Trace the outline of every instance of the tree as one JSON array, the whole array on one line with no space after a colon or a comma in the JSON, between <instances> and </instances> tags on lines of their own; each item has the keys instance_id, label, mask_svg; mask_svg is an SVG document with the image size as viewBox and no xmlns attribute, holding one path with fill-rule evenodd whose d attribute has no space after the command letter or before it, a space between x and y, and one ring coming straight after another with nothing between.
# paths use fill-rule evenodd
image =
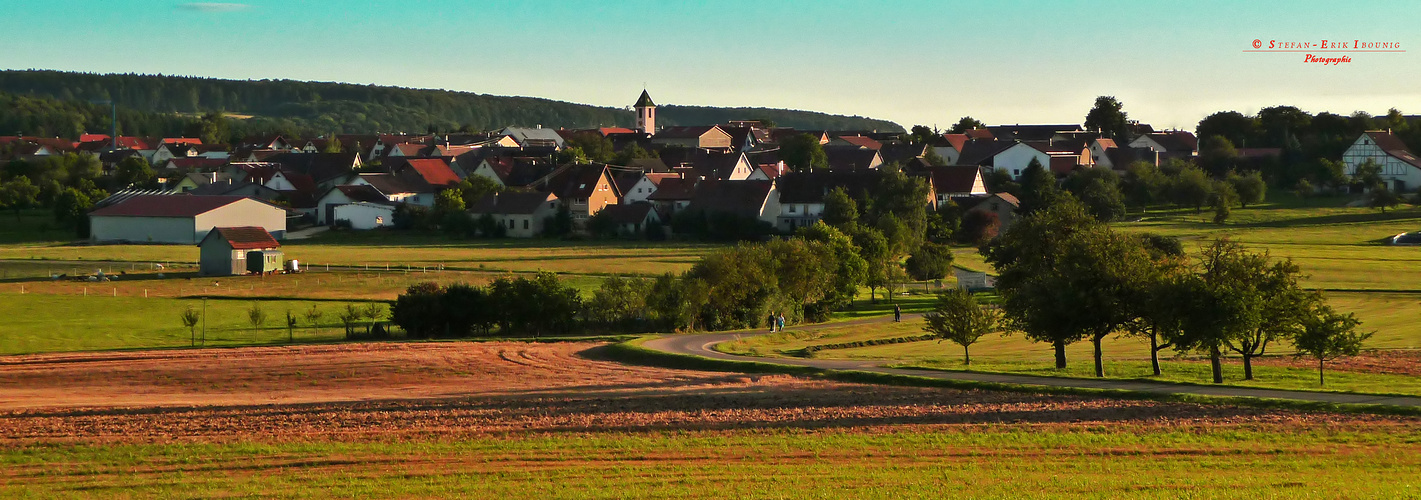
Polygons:
<instances>
[{"instance_id":1,"label":"tree","mask_svg":"<svg viewBox=\"0 0 1421 500\"><path fill-rule=\"evenodd\" d=\"M1127 205L1143 211L1146 207L1164 201L1169 182L1168 178L1152 163L1143 161L1134 163L1128 166L1125 175L1121 181L1121 190Z\"/></svg>"},{"instance_id":2,"label":"tree","mask_svg":"<svg viewBox=\"0 0 1421 500\"><path fill-rule=\"evenodd\" d=\"M384 315L384 309L380 302L369 302L359 312L362 317L369 320L367 326L366 335L369 336L371 335L376 322Z\"/></svg>"},{"instance_id":3,"label":"tree","mask_svg":"<svg viewBox=\"0 0 1421 500\"><path fill-rule=\"evenodd\" d=\"M612 161L616 155L612 141L601 134L596 132L585 132L571 136L566 142L568 147L577 149L585 154L585 158L589 160L604 163Z\"/></svg>"},{"instance_id":4,"label":"tree","mask_svg":"<svg viewBox=\"0 0 1421 500\"><path fill-rule=\"evenodd\" d=\"M1118 175L1107 169L1083 169L1072 173L1064 182L1063 186L1087 207L1088 211L1099 220L1103 222L1110 222L1124 217L1126 209Z\"/></svg>"},{"instance_id":5,"label":"tree","mask_svg":"<svg viewBox=\"0 0 1421 500\"><path fill-rule=\"evenodd\" d=\"M933 243L923 243L905 262L907 274L915 280L924 281L942 279L952 270L953 256L951 248L946 246Z\"/></svg>"},{"instance_id":6,"label":"tree","mask_svg":"<svg viewBox=\"0 0 1421 500\"><path fill-rule=\"evenodd\" d=\"M491 179L482 175L469 175L455 187L460 193L466 209L473 206L485 197L491 194L497 193L503 190L503 186Z\"/></svg>"},{"instance_id":7,"label":"tree","mask_svg":"<svg viewBox=\"0 0 1421 500\"><path fill-rule=\"evenodd\" d=\"M819 305L806 311L806 315L814 320L824 319L829 312L852 305L853 300L859 290L859 286L865 283L868 270L868 264L848 234L821 222L797 230L796 236L806 241L819 243L821 251L827 252L830 261L836 264L837 268L833 274L831 287Z\"/></svg>"},{"instance_id":8,"label":"tree","mask_svg":"<svg viewBox=\"0 0 1421 500\"><path fill-rule=\"evenodd\" d=\"M850 224L855 223L859 218L858 208L855 200L851 198L845 189L841 187L835 187L825 194L824 201L824 210L821 219L824 223L837 228L843 228Z\"/></svg>"},{"instance_id":9,"label":"tree","mask_svg":"<svg viewBox=\"0 0 1421 500\"><path fill-rule=\"evenodd\" d=\"M556 160L559 165L575 164L587 164L592 162L582 149L574 146L570 146L561 150L557 153Z\"/></svg>"},{"instance_id":10,"label":"tree","mask_svg":"<svg viewBox=\"0 0 1421 500\"><path fill-rule=\"evenodd\" d=\"M983 178L986 189L991 193L1008 193L1019 196L1021 193L1021 187L1004 168L993 168L986 173Z\"/></svg>"},{"instance_id":11,"label":"tree","mask_svg":"<svg viewBox=\"0 0 1421 500\"><path fill-rule=\"evenodd\" d=\"M1261 263L1264 267L1246 271L1254 276L1250 285L1256 288L1258 323L1252 330L1244 330L1226 340L1225 345L1243 358L1245 380L1253 380L1252 359L1265 355L1269 345L1277 340L1289 337L1301 326L1302 320L1314 303L1321 302L1321 297L1315 293L1304 290L1300 284L1302 276L1299 267L1289 259L1270 263L1266 251L1259 259L1246 259L1242 262L1253 266Z\"/></svg>"},{"instance_id":12,"label":"tree","mask_svg":"<svg viewBox=\"0 0 1421 500\"><path fill-rule=\"evenodd\" d=\"M866 263L866 270L864 284L870 288L871 300L876 303L877 298L876 293L877 289L886 287L890 278L889 267L898 265L892 259L891 251L888 241L880 231L874 228L858 226L850 234L855 246L859 247L859 253Z\"/></svg>"},{"instance_id":13,"label":"tree","mask_svg":"<svg viewBox=\"0 0 1421 500\"><path fill-rule=\"evenodd\" d=\"M196 342L196 337L195 328L201 319L199 312L194 308L190 306L184 310L180 317L182 324L190 329L190 337L191 345L195 346Z\"/></svg>"},{"instance_id":14,"label":"tree","mask_svg":"<svg viewBox=\"0 0 1421 500\"><path fill-rule=\"evenodd\" d=\"M1226 138L1235 144L1248 144L1249 140L1255 138L1258 130L1257 120L1235 111L1225 111L1212 114L1200 121L1196 130L1196 136L1201 137L1219 136Z\"/></svg>"},{"instance_id":15,"label":"tree","mask_svg":"<svg viewBox=\"0 0 1421 500\"><path fill-rule=\"evenodd\" d=\"M927 215L927 224L924 235L924 241L933 243L946 244L952 242L962 223L962 217L960 208L954 201L948 200Z\"/></svg>"},{"instance_id":16,"label":"tree","mask_svg":"<svg viewBox=\"0 0 1421 500\"><path fill-rule=\"evenodd\" d=\"M1325 361L1343 356L1357 355L1362 345L1374 333L1360 333L1355 330L1361 324L1352 313L1343 315L1336 312L1331 307L1317 302L1303 317L1300 328L1292 340L1300 355L1306 355L1318 361L1319 380L1320 386L1325 385L1323 370Z\"/></svg>"},{"instance_id":17,"label":"tree","mask_svg":"<svg viewBox=\"0 0 1421 500\"><path fill-rule=\"evenodd\" d=\"M294 329L297 324L297 316L293 314L291 310L287 309L285 313L285 319L288 330L288 343L294 342Z\"/></svg>"},{"instance_id":18,"label":"tree","mask_svg":"<svg viewBox=\"0 0 1421 500\"><path fill-rule=\"evenodd\" d=\"M1151 368L1155 376L1161 375L1158 352L1175 346L1180 334L1181 317L1186 311L1181 305L1182 284L1187 277L1187 268L1177 239L1165 239L1156 235L1146 234L1143 240L1152 257L1152 264L1143 268L1140 277L1129 284L1131 291L1126 296L1126 307L1131 311L1125 327L1127 334L1150 339Z\"/></svg>"},{"instance_id":19,"label":"tree","mask_svg":"<svg viewBox=\"0 0 1421 500\"><path fill-rule=\"evenodd\" d=\"M1199 162L1211 175L1220 177L1237 167L1238 159L1238 153L1231 141L1221 136L1208 136L1201 141L1199 156Z\"/></svg>"},{"instance_id":20,"label":"tree","mask_svg":"<svg viewBox=\"0 0 1421 500\"><path fill-rule=\"evenodd\" d=\"M961 346L964 350L964 365L970 365L970 356L969 347L985 335L997 331L1002 312L995 308L986 308L979 304L973 296L964 289L954 289L940 293L932 311L924 315L925 323L923 329L937 337L939 341L948 340Z\"/></svg>"},{"instance_id":21,"label":"tree","mask_svg":"<svg viewBox=\"0 0 1421 500\"><path fill-rule=\"evenodd\" d=\"M1055 175L1045 168L1036 158L1032 158L1021 175L1020 213L1024 215L1046 208L1057 202L1061 197L1061 193L1058 187Z\"/></svg>"},{"instance_id":22,"label":"tree","mask_svg":"<svg viewBox=\"0 0 1421 500\"><path fill-rule=\"evenodd\" d=\"M323 315L323 312L318 309L316 305L313 304L309 310L304 313L304 317L310 327L315 332L319 332L319 322Z\"/></svg>"},{"instance_id":23,"label":"tree","mask_svg":"<svg viewBox=\"0 0 1421 500\"><path fill-rule=\"evenodd\" d=\"M1294 194L1306 205L1308 199L1315 195L1316 190L1308 179L1304 178L1298 180L1293 190Z\"/></svg>"},{"instance_id":24,"label":"tree","mask_svg":"<svg viewBox=\"0 0 1421 500\"><path fill-rule=\"evenodd\" d=\"M322 151L324 153L341 153L343 150L343 145L335 133L326 134L326 144Z\"/></svg>"},{"instance_id":25,"label":"tree","mask_svg":"<svg viewBox=\"0 0 1421 500\"><path fill-rule=\"evenodd\" d=\"M1367 203L1369 207L1378 208L1385 214L1387 208L1398 206L1402 201L1399 195L1387 188L1385 184L1376 184L1367 194Z\"/></svg>"},{"instance_id":26,"label":"tree","mask_svg":"<svg viewBox=\"0 0 1421 500\"><path fill-rule=\"evenodd\" d=\"M155 174L147 160L140 156L134 155L124 159L115 167L114 180L119 187L133 187L142 188L147 187L155 182Z\"/></svg>"},{"instance_id":27,"label":"tree","mask_svg":"<svg viewBox=\"0 0 1421 500\"><path fill-rule=\"evenodd\" d=\"M1222 224L1227 220L1231 213L1232 205L1238 201L1239 197L1232 185L1224 181L1214 181L1210 195L1210 204L1214 211L1214 222L1217 224Z\"/></svg>"},{"instance_id":28,"label":"tree","mask_svg":"<svg viewBox=\"0 0 1421 500\"><path fill-rule=\"evenodd\" d=\"M933 140L933 138L938 136L939 132L932 128L922 125L914 125L910 130L908 137L909 142L913 144L926 144Z\"/></svg>"},{"instance_id":29,"label":"tree","mask_svg":"<svg viewBox=\"0 0 1421 500\"><path fill-rule=\"evenodd\" d=\"M33 185L28 177L18 176L0 186L0 208L10 208L14 212L17 224L20 220L20 210L33 207L39 204L38 196L40 192L39 187Z\"/></svg>"},{"instance_id":30,"label":"tree","mask_svg":"<svg viewBox=\"0 0 1421 500\"><path fill-rule=\"evenodd\" d=\"M956 134L961 134L971 130L986 128L984 123L969 116L963 116L957 123L953 125L949 131L949 133Z\"/></svg>"},{"instance_id":31,"label":"tree","mask_svg":"<svg viewBox=\"0 0 1421 500\"><path fill-rule=\"evenodd\" d=\"M557 211L551 216L547 217L544 226L544 235L552 237L561 237L570 234L573 229L573 219L567 204L559 204Z\"/></svg>"},{"instance_id":32,"label":"tree","mask_svg":"<svg viewBox=\"0 0 1421 500\"><path fill-rule=\"evenodd\" d=\"M650 152L643 148L637 143L634 142L627 146L612 159L611 163L625 166L631 164L633 160L655 158L656 152Z\"/></svg>"},{"instance_id":33,"label":"tree","mask_svg":"<svg viewBox=\"0 0 1421 500\"><path fill-rule=\"evenodd\" d=\"M1193 207L1198 212L1202 211L1202 207L1209 201L1212 185L1208 176L1200 169L1191 165L1181 169L1171 182L1170 187L1172 201L1179 206Z\"/></svg>"},{"instance_id":34,"label":"tree","mask_svg":"<svg viewBox=\"0 0 1421 500\"><path fill-rule=\"evenodd\" d=\"M356 337L354 330L354 324L362 317L362 313L358 310L354 304L346 304L345 308L339 312L338 317L344 328L346 338L351 339Z\"/></svg>"},{"instance_id":35,"label":"tree","mask_svg":"<svg viewBox=\"0 0 1421 500\"><path fill-rule=\"evenodd\" d=\"M267 316L259 302L253 302L251 307L247 311L247 317L253 328L254 337L258 329L265 323Z\"/></svg>"},{"instance_id":36,"label":"tree","mask_svg":"<svg viewBox=\"0 0 1421 500\"><path fill-rule=\"evenodd\" d=\"M1381 176L1382 166L1371 159L1368 159L1357 165L1357 166L1352 176L1353 184L1366 189L1372 189L1376 186L1384 186L1385 184Z\"/></svg>"},{"instance_id":37,"label":"tree","mask_svg":"<svg viewBox=\"0 0 1421 500\"><path fill-rule=\"evenodd\" d=\"M1255 204L1260 203L1264 200L1266 194L1267 186L1260 172L1254 171L1245 175L1241 175L1231 172L1227 179L1238 196L1238 201L1244 209L1251 203Z\"/></svg>"},{"instance_id":38,"label":"tree","mask_svg":"<svg viewBox=\"0 0 1421 500\"><path fill-rule=\"evenodd\" d=\"M1123 105L1113 96L1098 96L1095 101L1093 108L1086 114L1084 125L1087 130L1101 133L1104 137L1119 140L1129 140L1127 114L1122 111Z\"/></svg>"},{"instance_id":39,"label":"tree","mask_svg":"<svg viewBox=\"0 0 1421 500\"><path fill-rule=\"evenodd\" d=\"M798 172L804 172L814 170L828 169L828 160L819 138L809 134L799 134L782 139L780 145L780 157L791 170Z\"/></svg>"},{"instance_id":40,"label":"tree","mask_svg":"<svg viewBox=\"0 0 1421 500\"><path fill-rule=\"evenodd\" d=\"M961 227L956 236L959 242L975 246L980 246L998 237L1000 230L1000 216L995 212L984 210L970 210L963 217Z\"/></svg>"},{"instance_id":41,"label":"tree","mask_svg":"<svg viewBox=\"0 0 1421 500\"><path fill-rule=\"evenodd\" d=\"M1066 367L1065 346L1088 337L1095 347L1096 375L1103 376L1101 341L1105 336L1123 327L1130 318L1127 306L1129 284L1138 278L1149 259L1138 239L1115 234L1087 213L1081 203L1068 199L1018 220L1013 228L986 246L983 253L998 272L997 286L1006 318L1013 330L1021 331L1031 340L1051 343L1055 351L1057 369Z\"/></svg>"},{"instance_id":42,"label":"tree","mask_svg":"<svg viewBox=\"0 0 1421 500\"><path fill-rule=\"evenodd\" d=\"M1261 290L1256 284L1260 277L1258 273L1266 267L1266 257L1248 252L1240 244L1223 237L1207 245L1201 253L1199 269L1182 285L1186 287L1179 303L1186 308L1181 324L1182 336L1175 348L1181 351L1193 350L1206 352L1210 359L1214 383L1222 383L1221 352L1231 340L1242 338L1261 327L1263 319Z\"/></svg>"}]
</instances>

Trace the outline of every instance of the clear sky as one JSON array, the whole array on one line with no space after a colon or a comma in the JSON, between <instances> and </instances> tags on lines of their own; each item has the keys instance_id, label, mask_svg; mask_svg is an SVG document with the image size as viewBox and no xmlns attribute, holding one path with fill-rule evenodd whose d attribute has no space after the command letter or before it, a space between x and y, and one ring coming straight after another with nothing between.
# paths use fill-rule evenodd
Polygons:
<instances>
[{"instance_id":1,"label":"clear sky","mask_svg":"<svg viewBox=\"0 0 1421 500\"><path fill-rule=\"evenodd\" d=\"M901 123L948 126L965 114L989 123L1080 123L1096 95L1117 95L1131 117L1160 127L1194 128L1200 118L1219 109L1251 113L1270 105L1293 104L1311 112L1421 112L1421 30L1416 29L1421 2L1193 1L1009 1L671 0L329 1L236 0L226 4L131 0L0 0L7 19L0 31L0 68L177 74L242 79L282 78L452 89L503 95L522 95L617 107L631 105L645 84L658 104L780 107L869 116ZM1254 39L1317 42L1322 39L1398 42L1405 53L1352 53L1352 62L1338 65L1306 64L1303 53L1245 53Z\"/></svg>"}]
</instances>

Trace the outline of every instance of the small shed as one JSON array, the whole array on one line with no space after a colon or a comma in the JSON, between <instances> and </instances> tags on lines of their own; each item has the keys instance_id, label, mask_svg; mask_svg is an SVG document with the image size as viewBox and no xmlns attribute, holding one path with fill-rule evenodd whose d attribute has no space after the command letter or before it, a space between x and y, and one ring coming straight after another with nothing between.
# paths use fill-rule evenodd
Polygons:
<instances>
[{"instance_id":1,"label":"small shed","mask_svg":"<svg viewBox=\"0 0 1421 500\"><path fill-rule=\"evenodd\" d=\"M280 243L262 227L215 227L199 242L200 252L200 274L206 276L240 275L250 272L270 272L280 270L283 262L283 256L279 249ZM248 263L251 257L258 257L261 261ZM274 267L268 266L268 261L274 262Z\"/></svg>"}]
</instances>

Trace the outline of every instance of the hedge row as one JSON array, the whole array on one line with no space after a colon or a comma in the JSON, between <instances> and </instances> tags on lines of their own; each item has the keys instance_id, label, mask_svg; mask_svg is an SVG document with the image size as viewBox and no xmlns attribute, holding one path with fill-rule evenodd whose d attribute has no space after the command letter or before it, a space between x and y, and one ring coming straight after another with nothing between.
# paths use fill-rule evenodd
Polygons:
<instances>
[{"instance_id":1,"label":"hedge row","mask_svg":"<svg viewBox=\"0 0 1421 500\"><path fill-rule=\"evenodd\" d=\"M933 334L921 334L919 335L879 339L874 339L840 343L808 346L801 351L805 357L812 356L816 351L852 348L862 347L916 342L930 340L937 337Z\"/></svg>"}]
</instances>

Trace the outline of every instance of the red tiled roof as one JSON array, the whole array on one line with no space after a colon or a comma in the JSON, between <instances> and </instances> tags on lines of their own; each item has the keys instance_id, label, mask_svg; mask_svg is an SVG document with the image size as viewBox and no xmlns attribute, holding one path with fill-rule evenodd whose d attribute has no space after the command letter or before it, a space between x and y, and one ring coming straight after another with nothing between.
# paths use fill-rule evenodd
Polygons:
<instances>
[{"instance_id":1,"label":"red tiled roof","mask_svg":"<svg viewBox=\"0 0 1421 500\"><path fill-rule=\"evenodd\" d=\"M409 166L413 169L422 177L424 181L432 186L442 186L454 184L458 184L460 180L457 174L441 159L411 159L407 161Z\"/></svg>"},{"instance_id":2,"label":"red tiled roof","mask_svg":"<svg viewBox=\"0 0 1421 500\"><path fill-rule=\"evenodd\" d=\"M994 137L992 132L989 130L984 128L982 129L977 129L965 131L964 135L970 139L991 139Z\"/></svg>"},{"instance_id":3,"label":"red tiled roof","mask_svg":"<svg viewBox=\"0 0 1421 500\"><path fill-rule=\"evenodd\" d=\"M259 227L243 226L245 227L214 227L209 236L204 238L204 242L209 237L225 239L232 248L238 250L251 250L273 248L279 247L280 243L263 228Z\"/></svg>"},{"instance_id":4,"label":"red tiled roof","mask_svg":"<svg viewBox=\"0 0 1421 500\"><path fill-rule=\"evenodd\" d=\"M858 136L841 136L836 138L855 146L873 150L878 150L882 148L882 144L880 142L868 137Z\"/></svg>"},{"instance_id":5,"label":"red tiled roof","mask_svg":"<svg viewBox=\"0 0 1421 500\"><path fill-rule=\"evenodd\" d=\"M198 138L189 138L182 137L178 138L166 138L162 139L162 144L177 145L199 145L203 144L202 140Z\"/></svg>"},{"instance_id":6,"label":"red tiled roof","mask_svg":"<svg viewBox=\"0 0 1421 500\"><path fill-rule=\"evenodd\" d=\"M150 195L146 196L137 196L116 204L90 212L90 216L164 217L193 217L248 198L243 196L201 196L179 195Z\"/></svg>"},{"instance_id":7,"label":"red tiled roof","mask_svg":"<svg viewBox=\"0 0 1421 500\"><path fill-rule=\"evenodd\" d=\"M78 142L84 143L84 142L107 141L110 136L106 134L81 134Z\"/></svg>"}]
</instances>

